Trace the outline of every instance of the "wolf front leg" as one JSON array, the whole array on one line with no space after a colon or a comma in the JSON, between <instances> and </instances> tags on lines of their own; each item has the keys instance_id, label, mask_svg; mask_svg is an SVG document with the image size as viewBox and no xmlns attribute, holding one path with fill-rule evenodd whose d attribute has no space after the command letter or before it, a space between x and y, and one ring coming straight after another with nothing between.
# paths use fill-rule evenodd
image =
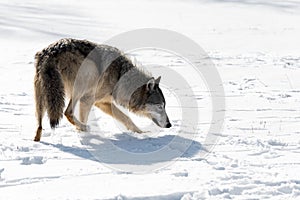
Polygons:
<instances>
[{"instance_id":1,"label":"wolf front leg","mask_svg":"<svg viewBox=\"0 0 300 200\"><path fill-rule=\"evenodd\" d=\"M74 99L74 100L71 98L67 108L64 114L65 114L65 115L69 121L71 123L79 130L83 131L87 131L87 126L79 121L74 115L74 110L75 106L78 101L78 99Z\"/></svg>"},{"instance_id":2,"label":"wolf front leg","mask_svg":"<svg viewBox=\"0 0 300 200\"><path fill-rule=\"evenodd\" d=\"M133 123L131 119L120 110L112 103L106 103L98 102L94 104L96 106L102 110L104 112L110 115L114 118L116 119L125 125L127 128L128 129L134 132L141 133L143 132Z\"/></svg>"},{"instance_id":3,"label":"wolf front leg","mask_svg":"<svg viewBox=\"0 0 300 200\"><path fill-rule=\"evenodd\" d=\"M80 99L79 116L80 121L85 124L87 123L89 114L94 102L94 99L92 97L88 96L85 96Z\"/></svg>"}]
</instances>

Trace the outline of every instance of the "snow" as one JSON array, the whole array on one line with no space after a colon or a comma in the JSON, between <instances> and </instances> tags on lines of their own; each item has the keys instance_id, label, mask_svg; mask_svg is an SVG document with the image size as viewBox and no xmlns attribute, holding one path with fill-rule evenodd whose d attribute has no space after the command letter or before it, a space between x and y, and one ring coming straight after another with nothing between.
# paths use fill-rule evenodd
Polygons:
<instances>
[{"instance_id":1,"label":"snow","mask_svg":"<svg viewBox=\"0 0 300 200\"><path fill-rule=\"evenodd\" d=\"M181 199L185 200L198 199L300 199L300 133L299 129L300 93L300 58L299 54L300 34L300 2L295 0L247 0L237 1L213 0L163 1L153 0L73 1L1 0L0 5L0 40L1 44L0 74L0 199L74 199ZM36 126L35 111L33 96L34 54L51 43L63 37L84 38L95 42L102 43L123 32L141 28L166 28L181 33L199 44L207 53L219 72L225 92L225 118L222 131L214 134L218 139L212 150L208 153L204 143L213 112L211 99L203 77L198 78L194 72L186 69L187 62L167 52L147 51L131 51L131 57L141 65L150 66L157 64L164 66L171 66L186 78L194 93L192 97L197 103L200 121L195 137L180 135L174 143L173 138L178 135L182 122L182 111L176 95L176 91L162 76L162 83L167 103L167 111L173 125L172 129L159 129L147 120L131 115L135 122L148 132L141 135L124 131L121 125L95 108L89 122L91 133L80 133L64 118L56 130L52 131L45 115L43 135L40 143L33 142ZM152 155L165 147L165 153L158 156L134 157L147 154ZM121 149L133 156L127 157L117 151ZM155 77L160 72L154 70ZM189 144L189 148L185 150L185 144Z\"/></svg>"}]
</instances>

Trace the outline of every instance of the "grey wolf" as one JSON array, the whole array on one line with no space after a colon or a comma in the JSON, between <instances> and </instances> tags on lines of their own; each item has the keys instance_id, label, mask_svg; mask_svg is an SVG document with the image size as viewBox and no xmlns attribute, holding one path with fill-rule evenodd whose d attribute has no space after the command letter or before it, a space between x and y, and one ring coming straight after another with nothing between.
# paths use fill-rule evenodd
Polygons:
<instances>
[{"instance_id":1,"label":"grey wolf","mask_svg":"<svg viewBox=\"0 0 300 200\"><path fill-rule=\"evenodd\" d=\"M139 133L143 133L132 121L129 117L122 112L114 103L118 104L126 108L133 113L150 118L157 126L168 129L171 125L165 109L166 102L163 94L159 86L161 77L155 78L149 74L137 67L119 49L106 45L97 44L86 40L66 39L61 39L41 51L36 53L35 58L35 65L36 71L34 79L35 100L36 108L36 116L38 124L34 141L40 141L42 133L42 118L47 111L51 128L55 128L64 114L70 123L74 125L78 129L85 132L88 128L86 124L88 119L89 113L93 105L110 115L122 123L130 130ZM79 101L79 121L74 114L75 106ZM65 97L70 100L64 113L65 101Z\"/></svg>"}]
</instances>

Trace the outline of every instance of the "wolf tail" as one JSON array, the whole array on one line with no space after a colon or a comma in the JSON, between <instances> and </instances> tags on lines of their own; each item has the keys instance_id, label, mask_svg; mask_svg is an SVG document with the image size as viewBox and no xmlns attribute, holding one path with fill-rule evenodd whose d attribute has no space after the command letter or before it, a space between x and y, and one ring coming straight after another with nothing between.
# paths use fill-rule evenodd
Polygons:
<instances>
[{"instance_id":1,"label":"wolf tail","mask_svg":"<svg viewBox=\"0 0 300 200\"><path fill-rule=\"evenodd\" d=\"M47 62L43 62L40 69L41 91L44 97L44 104L50 120L50 124L51 128L55 128L59 123L60 120L63 116L63 110L65 105L64 100L65 93L64 92L64 88L63 81L61 75L56 66L55 62L48 59Z\"/></svg>"}]
</instances>

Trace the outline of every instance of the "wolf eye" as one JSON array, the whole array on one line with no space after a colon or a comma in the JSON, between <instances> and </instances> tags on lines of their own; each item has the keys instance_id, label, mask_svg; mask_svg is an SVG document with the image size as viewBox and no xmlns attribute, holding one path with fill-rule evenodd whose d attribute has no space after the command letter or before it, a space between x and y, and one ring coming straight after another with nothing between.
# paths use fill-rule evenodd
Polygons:
<instances>
[{"instance_id":1,"label":"wolf eye","mask_svg":"<svg viewBox=\"0 0 300 200\"><path fill-rule=\"evenodd\" d=\"M161 110L162 108L163 110L163 105L161 104L159 104L158 103L157 108Z\"/></svg>"}]
</instances>

